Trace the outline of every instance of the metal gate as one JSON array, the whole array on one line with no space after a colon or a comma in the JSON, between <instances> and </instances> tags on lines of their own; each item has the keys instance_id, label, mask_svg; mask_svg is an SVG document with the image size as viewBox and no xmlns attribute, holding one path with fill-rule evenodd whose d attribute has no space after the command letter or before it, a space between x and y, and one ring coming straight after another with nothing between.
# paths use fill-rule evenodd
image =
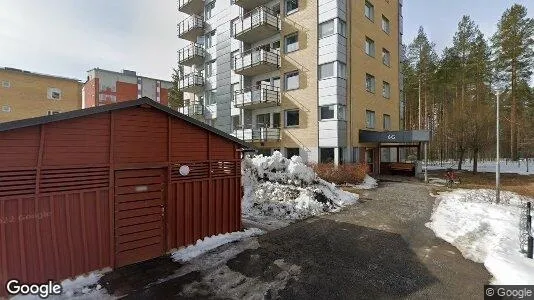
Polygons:
<instances>
[{"instance_id":1,"label":"metal gate","mask_svg":"<svg viewBox=\"0 0 534 300\"><path fill-rule=\"evenodd\" d=\"M163 169L146 169L142 170L127 170L115 172L115 202L114 206L115 214L114 220L115 244L115 266L118 267L154 258L160 256L164 253L164 217L165 173Z\"/></svg>"}]
</instances>

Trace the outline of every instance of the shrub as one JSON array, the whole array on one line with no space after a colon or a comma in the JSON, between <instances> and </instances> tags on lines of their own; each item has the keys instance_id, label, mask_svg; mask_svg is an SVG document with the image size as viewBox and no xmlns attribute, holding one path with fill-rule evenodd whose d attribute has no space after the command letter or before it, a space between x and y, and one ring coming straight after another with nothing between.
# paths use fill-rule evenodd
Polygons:
<instances>
[{"instance_id":1,"label":"shrub","mask_svg":"<svg viewBox=\"0 0 534 300\"><path fill-rule=\"evenodd\" d=\"M312 165L312 167L319 177L327 181L332 182L336 184L343 184L347 183L352 184L358 184L363 182L365 176L368 172L368 168L367 164L344 164L336 166L333 164L323 164L316 164Z\"/></svg>"}]
</instances>

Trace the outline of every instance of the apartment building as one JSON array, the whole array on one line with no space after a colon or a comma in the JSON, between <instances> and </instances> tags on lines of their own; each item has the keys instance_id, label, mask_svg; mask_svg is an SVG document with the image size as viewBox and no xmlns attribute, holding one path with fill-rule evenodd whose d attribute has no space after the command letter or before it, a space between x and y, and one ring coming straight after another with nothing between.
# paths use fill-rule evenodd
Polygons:
<instances>
[{"instance_id":1,"label":"apartment building","mask_svg":"<svg viewBox=\"0 0 534 300\"><path fill-rule=\"evenodd\" d=\"M316 1L294 0L235 0L231 1L213 0L178 0L178 10L189 15L178 24L178 37L188 41L188 45L178 51L178 62L186 68L178 87L186 94L183 112L255 145L263 153L268 154L278 149L288 157L299 155L310 162L369 162L371 167L379 165L380 143L373 140L360 139L362 131L375 131L379 133L399 130L401 98L400 48L402 41L402 0L320 0ZM387 149L384 157L391 156Z\"/></svg>"},{"instance_id":2,"label":"apartment building","mask_svg":"<svg viewBox=\"0 0 534 300\"><path fill-rule=\"evenodd\" d=\"M81 93L82 83L77 79L63 77L32 72L13 68L4 67L0 69L0 122L5 122L47 115L79 109L81 108Z\"/></svg>"},{"instance_id":3,"label":"apartment building","mask_svg":"<svg viewBox=\"0 0 534 300\"><path fill-rule=\"evenodd\" d=\"M172 87L172 82L138 75L135 71L125 70L118 72L95 68L87 72L87 80L83 86L82 97L82 107L85 108L132 100L144 97L148 97L161 104L168 105L168 97L169 91Z\"/></svg>"}]
</instances>

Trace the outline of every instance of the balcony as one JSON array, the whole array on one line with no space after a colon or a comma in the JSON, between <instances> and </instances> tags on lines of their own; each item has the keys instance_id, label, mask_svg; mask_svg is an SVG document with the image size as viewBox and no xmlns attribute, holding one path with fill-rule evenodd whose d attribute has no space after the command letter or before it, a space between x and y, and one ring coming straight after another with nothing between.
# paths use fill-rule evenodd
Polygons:
<instances>
[{"instance_id":1,"label":"balcony","mask_svg":"<svg viewBox=\"0 0 534 300\"><path fill-rule=\"evenodd\" d=\"M203 18L196 15L194 15L178 23L178 36L183 39L188 40L192 42L196 42L198 37L204 35L204 25Z\"/></svg>"},{"instance_id":2,"label":"balcony","mask_svg":"<svg viewBox=\"0 0 534 300\"><path fill-rule=\"evenodd\" d=\"M254 43L263 40L280 32L280 18L269 9L264 7L259 7L242 16L237 22L233 23L232 31L234 35L234 38L247 43Z\"/></svg>"},{"instance_id":3,"label":"balcony","mask_svg":"<svg viewBox=\"0 0 534 300\"><path fill-rule=\"evenodd\" d=\"M178 89L183 92L185 92L197 94L203 92L204 88L204 79L202 75L194 73L191 73L186 75L178 80Z\"/></svg>"},{"instance_id":4,"label":"balcony","mask_svg":"<svg viewBox=\"0 0 534 300\"><path fill-rule=\"evenodd\" d=\"M181 12L191 15L200 15L203 13L204 7L204 0L178 0L178 10Z\"/></svg>"},{"instance_id":5,"label":"balcony","mask_svg":"<svg viewBox=\"0 0 534 300\"><path fill-rule=\"evenodd\" d=\"M277 50L269 51L260 49L258 50L250 50L239 55L235 57L235 61L233 62L234 68L235 73L246 76L253 76L266 73L275 71L279 69L280 65L280 56Z\"/></svg>"},{"instance_id":6,"label":"balcony","mask_svg":"<svg viewBox=\"0 0 534 300\"><path fill-rule=\"evenodd\" d=\"M204 62L205 51L203 46L199 44L193 43L179 50L178 51L178 63L182 65L188 66L199 65Z\"/></svg>"},{"instance_id":7,"label":"balcony","mask_svg":"<svg viewBox=\"0 0 534 300\"><path fill-rule=\"evenodd\" d=\"M265 4L271 1L272 0L234 0L234 4L243 8L246 10L251 10L257 7Z\"/></svg>"},{"instance_id":8,"label":"balcony","mask_svg":"<svg viewBox=\"0 0 534 300\"><path fill-rule=\"evenodd\" d=\"M259 86L255 86L244 89L240 91L236 91L234 97L235 108L251 109L255 109L275 106L280 105L280 93L279 88L274 86L268 85L263 85Z\"/></svg>"},{"instance_id":9,"label":"balcony","mask_svg":"<svg viewBox=\"0 0 534 300\"><path fill-rule=\"evenodd\" d=\"M246 142L257 142L276 141L280 141L280 130L281 129L277 128L253 127L255 128L245 128L235 130L230 134Z\"/></svg>"},{"instance_id":10,"label":"balcony","mask_svg":"<svg viewBox=\"0 0 534 300\"><path fill-rule=\"evenodd\" d=\"M195 103L193 104L187 105L178 109L179 112L186 115L191 116L189 117L203 116L204 110L203 105L199 103Z\"/></svg>"}]
</instances>

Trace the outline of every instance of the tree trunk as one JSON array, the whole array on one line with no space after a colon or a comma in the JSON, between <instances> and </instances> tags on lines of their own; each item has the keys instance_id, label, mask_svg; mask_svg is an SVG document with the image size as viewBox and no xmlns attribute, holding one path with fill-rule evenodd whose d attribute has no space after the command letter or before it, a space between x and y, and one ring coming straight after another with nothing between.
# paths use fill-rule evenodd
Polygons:
<instances>
[{"instance_id":1,"label":"tree trunk","mask_svg":"<svg viewBox=\"0 0 534 300\"><path fill-rule=\"evenodd\" d=\"M513 62L512 65L511 100L511 106L510 129L510 151L511 159L514 161L518 159L518 154L517 149L518 145L517 130L517 120L516 85L516 69L515 62Z\"/></svg>"},{"instance_id":2,"label":"tree trunk","mask_svg":"<svg viewBox=\"0 0 534 300\"><path fill-rule=\"evenodd\" d=\"M458 171L462 170L462 166L464 158L465 151L462 147L461 149L460 147L459 154Z\"/></svg>"},{"instance_id":3,"label":"tree trunk","mask_svg":"<svg viewBox=\"0 0 534 300\"><path fill-rule=\"evenodd\" d=\"M473 149L473 174L476 174L478 170L478 156L479 150L480 149L477 148Z\"/></svg>"}]
</instances>

